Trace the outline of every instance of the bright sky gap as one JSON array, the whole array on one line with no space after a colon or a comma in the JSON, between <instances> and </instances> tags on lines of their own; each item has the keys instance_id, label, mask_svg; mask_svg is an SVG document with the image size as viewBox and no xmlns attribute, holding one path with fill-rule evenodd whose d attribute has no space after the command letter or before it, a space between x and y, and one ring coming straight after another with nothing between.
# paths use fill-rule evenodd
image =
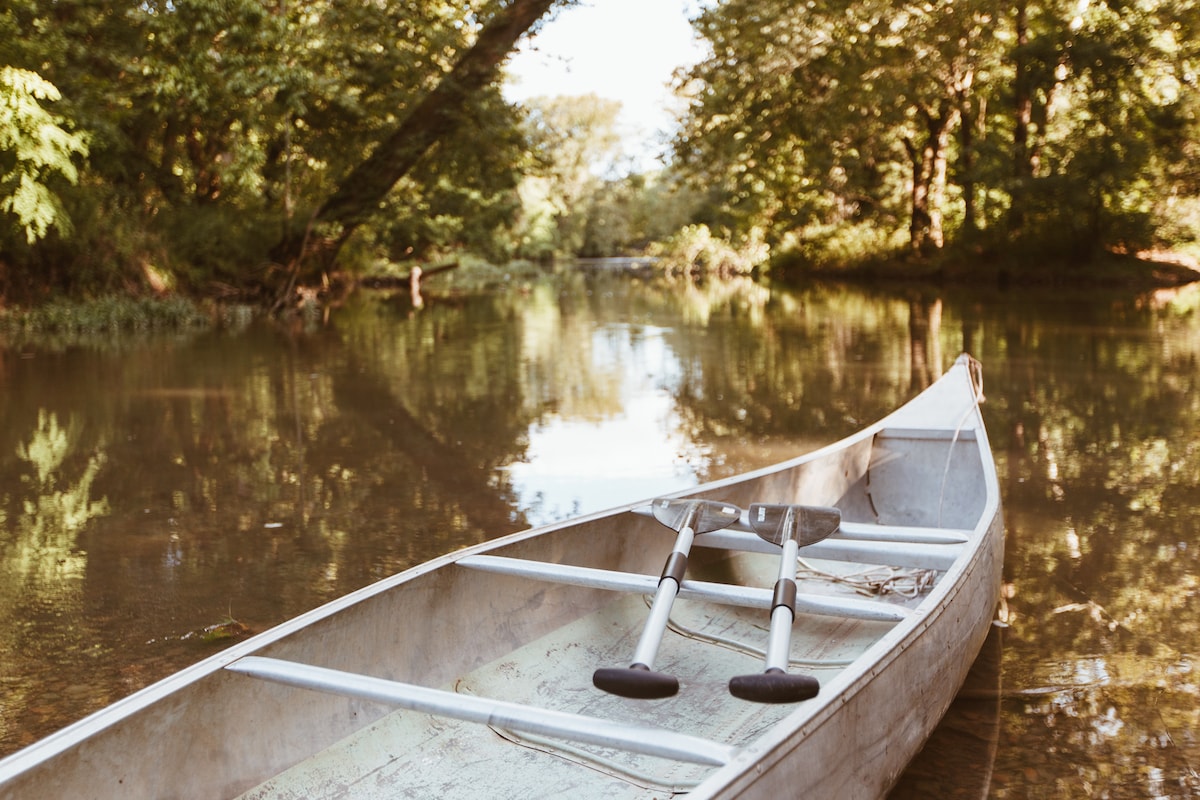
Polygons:
<instances>
[{"instance_id":1,"label":"bright sky gap","mask_svg":"<svg viewBox=\"0 0 1200 800\"><path fill-rule=\"evenodd\" d=\"M664 150L682 103L671 93L670 84L675 69L696 63L704 52L688 21L700 10L695 0L587 0L557 13L533 39L527 39L509 61L505 96L514 103L540 96L593 94L622 102L621 131L628 153L643 167L651 166L654 157Z\"/></svg>"}]
</instances>

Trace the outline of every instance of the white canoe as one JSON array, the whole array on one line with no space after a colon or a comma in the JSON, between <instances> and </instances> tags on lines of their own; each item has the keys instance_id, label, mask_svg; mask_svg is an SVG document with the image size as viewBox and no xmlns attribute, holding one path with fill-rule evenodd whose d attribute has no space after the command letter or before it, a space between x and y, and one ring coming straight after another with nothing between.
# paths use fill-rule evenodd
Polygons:
<instances>
[{"instance_id":1,"label":"white canoe","mask_svg":"<svg viewBox=\"0 0 1200 800\"><path fill-rule=\"evenodd\" d=\"M943 378L901 409L846 440L794 460L656 501L662 512L700 508L691 500L712 499L733 524L708 533L691 517L658 522L645 502L531 530L449 554L348 595L217 654L0 761L0 797L247 798L659 798L686 791L691 798L876 798L884 796L943 716L980 648L996 610L1003 554L1003 528L997 478L978 406L982 394L977 363L963 355ZM794 605L789 590L792 545L752 531L756 524L808 518L777 504L828 507L841 517L830 537L800 548ZM678 681L678 693L664 699L629 699L595 688L596 668L610 676L664 675ZM731 677L760 675L774 660L771 677L743 679L778 702L754 702L731 695ZM854 576L883 575L887 566L894 577L876 583L916 591L863 596ZM695 538L689 561L664 570L684 579L658 577L673 548L686 550L686 538ZM784 697L797 684L806 700ZM653 670L626 670L635 659Z\"/></svg>"}]
</instances>

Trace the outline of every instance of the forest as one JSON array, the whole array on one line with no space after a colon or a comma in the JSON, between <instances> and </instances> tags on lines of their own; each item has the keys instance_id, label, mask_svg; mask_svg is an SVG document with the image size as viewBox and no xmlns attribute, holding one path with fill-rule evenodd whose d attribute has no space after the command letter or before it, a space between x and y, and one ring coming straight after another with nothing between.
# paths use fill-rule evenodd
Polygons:
<instances>
[{"instance_id":1,"label":"forest","mask_svg":"<svg viewBox=\"0 0 1200 800\"><path fill-rule=\"evenodd\" d=\"M691 23L708 56L675 77L674 90L687 101L670 154L652 171L612 168L619 103L592 96L541 98L517 104L502 95L505 58L574 0L430 0L420 3L319 0L8 0L0 13L0 307L30 305L55 297L115 294L252 298L275 305L303 287L389 268L471 256L494 263L650 253L703 269L765 272L781 278L886 263L918 275L951 263L967 273L986 264L1027 262L1043 271L1087 269L1110 258L1152 254L1193 264L1200 251L1200 3L1195 0L707 0Z\"/></svg>"}]
</instances>

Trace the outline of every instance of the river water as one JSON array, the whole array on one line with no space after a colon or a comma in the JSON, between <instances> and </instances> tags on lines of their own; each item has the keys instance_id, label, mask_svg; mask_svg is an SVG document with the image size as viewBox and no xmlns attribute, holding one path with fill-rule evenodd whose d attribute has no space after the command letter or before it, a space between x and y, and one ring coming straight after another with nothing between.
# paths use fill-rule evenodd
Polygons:
<instances>
[{"instance_id":1,"label":"river water","mask_svg":"<svg viewBox=\"0 0 1200 800\"><path fill-rule=\"evenodd\" d=\"M1200 287L1146 295L816 286L787 290L745 283L693 285L576 273L520 282L483 295L438 295L434 277L420 309L404 294L359 293L321 315L280 327L230 317L219 330L167 337L123 337L0 342L0 756L215 652L225 644L440 553L537 524L738 473L832 441L881 416L917 392L966 349L984 363L987 426L1000 471L1008 527L1004 598L985 669L940 733L950 744L913 769L896 796L1024 798L1196 798L1200 787Z\"/></svg>"}]
</instances>

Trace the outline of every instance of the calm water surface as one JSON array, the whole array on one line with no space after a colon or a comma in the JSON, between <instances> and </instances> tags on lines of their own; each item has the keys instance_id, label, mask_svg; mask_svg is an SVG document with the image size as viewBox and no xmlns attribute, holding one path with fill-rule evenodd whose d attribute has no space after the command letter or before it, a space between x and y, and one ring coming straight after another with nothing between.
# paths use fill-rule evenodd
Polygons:
<instances>
[{"instance_id":1,"label":"calm water surface","mask_svg":"<svg viewBox=\"0 0 1200 800\"><path fill-rule=\"evenodd\" d=\"M419 311L401 297L358 295L327 316L286 327L231 323L220 331L170 338L0 343L0 754L9 753L218 649L246 629L255 632L439 553L536 524L741 472L837 439L903 403L967 349L985 364L986 421L1001 473L1008 533L1003 621L964 703L938 734L949 743L912 770L897 796L1024 798L1200 798L1200 288L1146 297L847 288L769 289L751 284L696 286L574 275L467 299L430 297Z\"/></svg>"}]
</instances>

